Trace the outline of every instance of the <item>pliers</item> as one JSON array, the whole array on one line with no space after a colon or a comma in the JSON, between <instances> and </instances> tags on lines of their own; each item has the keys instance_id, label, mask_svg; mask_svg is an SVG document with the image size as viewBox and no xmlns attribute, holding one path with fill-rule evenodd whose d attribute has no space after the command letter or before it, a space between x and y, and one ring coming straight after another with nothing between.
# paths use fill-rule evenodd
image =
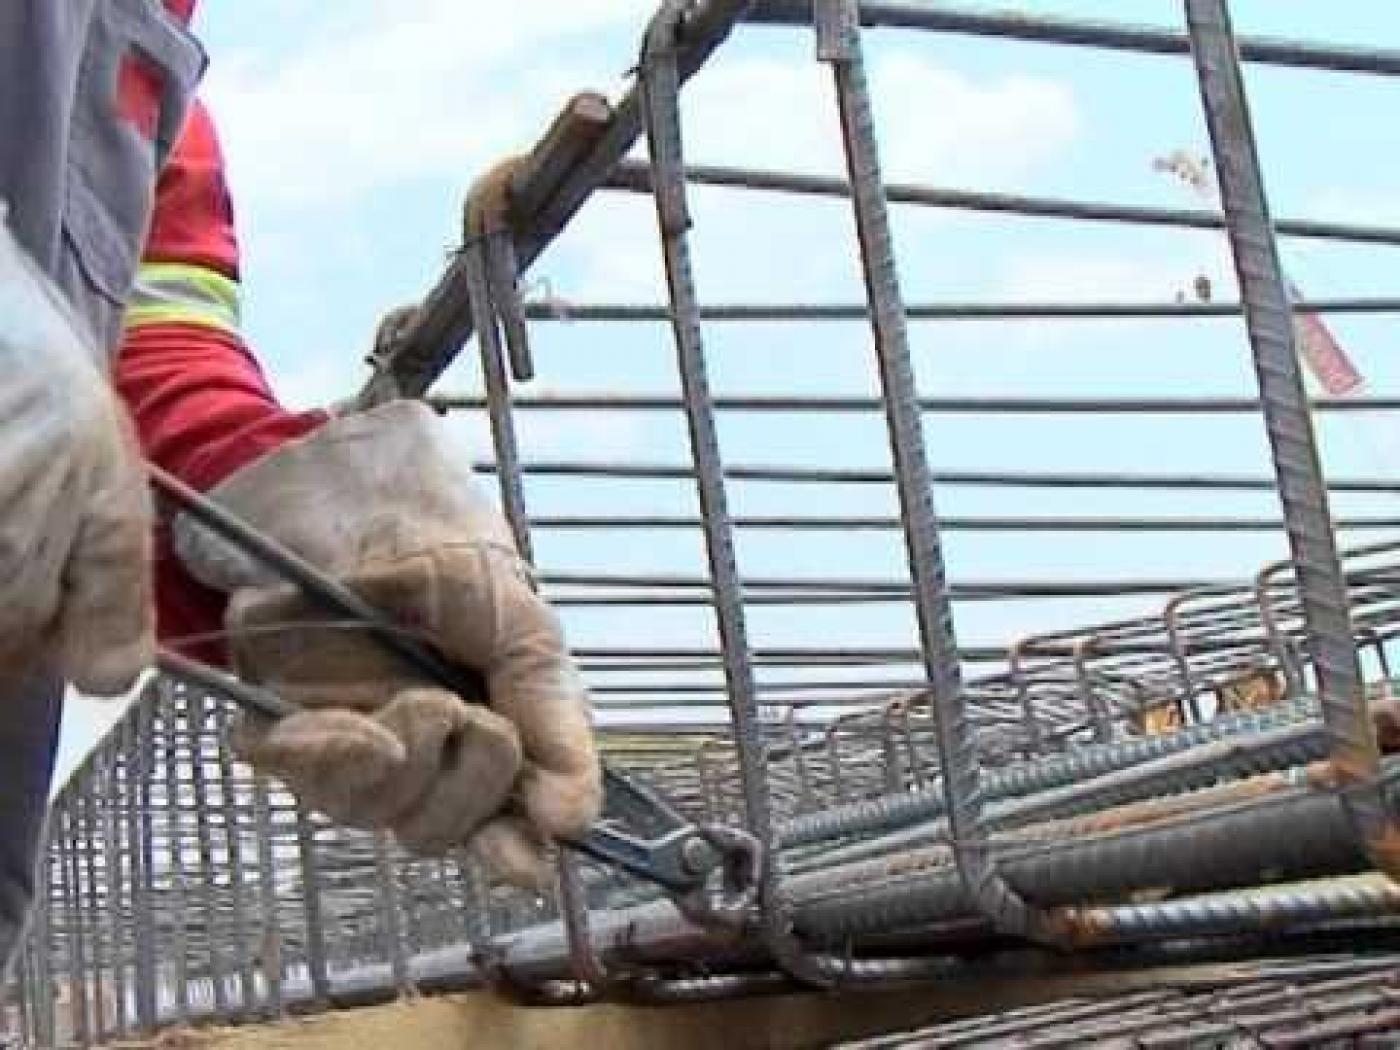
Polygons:
<instances>
[{"instance_id":1,"label":"pliers","mask_svg":"<svg viewBox=\"0 0 1400 1050\"><path fill-rule=\"evenodd\" d=\"M563 841L565 845L593 859L661 887L684 916L699 926L733 927L742 925L756 899L764 853L757 839L745 831L718 824L699 824L685 818L653 791L603 763L604 804L600 817L582 838ZM168 650L161 651L158 662L162 670L226 698L247 712L275 721L301 709L274 691L245 683L210 666Z\"/></svg>"},{"instance_id":2,"label":"pliers","mask_svg":"<svg viewBox=\"0 0 1400 1050\"><path fill-rule=\"evenodd\" d=\"M756 899L764 858L761 843L747 832L717 824L700 825L686 819L653 792L604 764L604 804L601 816L584 838L564 843L579 852L662 887L685 916L700 925L734 925L742 922ZM146 464L155 489L168 502L295 585L320 606L361 626L377 643L408 666L469 702L483 702L489 694L484 678L477 670L455 666L426 644L403 633L376 608L310 563L154 464ZM225 697L247 710L275 720L295 712L296 706L275 693L238 680L182 655L165 651L159 661L165 669Z\"/></svg>"}]
</instances>

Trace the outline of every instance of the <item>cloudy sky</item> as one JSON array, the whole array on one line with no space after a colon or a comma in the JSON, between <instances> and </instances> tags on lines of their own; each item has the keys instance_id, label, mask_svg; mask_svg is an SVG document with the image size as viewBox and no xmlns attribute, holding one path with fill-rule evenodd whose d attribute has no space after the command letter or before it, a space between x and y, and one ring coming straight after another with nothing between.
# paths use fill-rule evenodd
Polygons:
<instances>
[{"instance_id":1,"label":"cloudy sky","mask_svg":"<svg viewBox=\"0 0 1400 1050\"><path fill-rule=\"evenodd\" d=\"M625 86L651 0L521 0L507 5L441 0L206 0L198 25L212 58L206 89L229 155L243 245L248 333L284 399L303 407L351 394L367 375L362 359L379 314L429 288L455 243L465 189L495 159L530 146L570 92L593 87L615 97ZM1194 204L1182 187L1152 168L1155 156L1207 146L1189 61L969 38L877 32L866 39L886 174L893 181L1169 206ZM1221 237L1211 234L900 208L894 210L904 290L909 300L1173 299L1204 273L1221 299L1235 294ZM924 394L1087 395L1249 395L1252 375L1237 321L1146 322L923 323L911 329ZM1248 80L1275 215L1400 223L1400 148L1394 80L1253 67ZM690 160L837 174L843 165L829 79L802 30L743 28L685 93L686 150ZM930 455L938 468L1262 472L1268 464L1256 419L937 417L929 422ZM716 302L857 301L861 292L847 205L705 189L694 194L696 267L702 298ZM1241 576L1284 550L1278 534L1079 536L950 533L947 546L954 579ZM875 391L867 331L857 325L713 325L707 334L713 381L720 392L859 394ZM594 201L526 278L534 290L570 301L659 302L663 287L649 200L606 194ZM537 383L519 392L676 391L674 353L663 328L580 324L536 326ZM729 461L877 467L887 462L878 418L731 417L723 422ZM521 415L526 457L684 462L685 432L677 415ZM938 497L946 514L1271 514L1272 500L1245 496L1131 495L949 489ZM752 575L900 576L898 536L740 535L740 562ZM704 552L694 531L539 536L542 570L702 573ZM1238 31L1363 44L1400 40L1400 12L1387 0L1313 4L1236 0ZM814 609L800 617L754 612L755 644L910 644L913 628L905 611ZM1287 241L1285 264L1309 296L1395 293L1388 249ZM694 494L674 486L553 485L531 487L535 511L687 512ZM1102 602L960 607L963 641L1001 643L1020 632L1142 607ZM1354 414L1323 424L1324 451L1334 474L1380 474L1393 469L1393 418ZM710 634L710 623L694 609L637 618L569 612L571 636L581 647L616 645L619 632L648 632L640 644L693 642ZM1393 318L1342 317L1332 324L1377 395L1400 390ZM889 493L802 493L739 484L733 494L736 513L892 510ZM1054 0L1036 10L1177 26L1182 5L1168 0ZM457 418L466 455L487 453L481 420ZM478 390L477 372L464 362L439 385L445 392ZM67 738L70 754L93 733L86 709ZM1382 514L1381 501L1355 498L1344 509Z\"/></svg>"}]
</instances>

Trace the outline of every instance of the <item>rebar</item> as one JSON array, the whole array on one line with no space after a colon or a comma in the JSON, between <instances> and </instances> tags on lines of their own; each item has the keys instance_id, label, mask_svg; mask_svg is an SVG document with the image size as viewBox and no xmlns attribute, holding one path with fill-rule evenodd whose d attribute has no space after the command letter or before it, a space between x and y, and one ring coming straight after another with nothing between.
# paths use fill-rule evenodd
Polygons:
<instances>
[{"instance_id":1,"label":"rebar","mask_svg":"<svg viewBox=\"0 0 1400 1050\"><path fill-rule=\"evenodd\" d=\"M462 452L495 484L512 533L565 624L593 699L603 755L696 819L744 826L770 849L759 906L745 927L722 934L690 925L655 888L582 858L563 859L549 899L490 885L473 860L412 858L385 836L333 827L230 753L231 679L167 652L160 681L58 791L33 925L1 1018L35 1046L99 1043L172 1023L234 1022L486 984L531 1003L684 1002L823 986L922 980L970 992L1046 976L1107 975L1117 991L971 1018L871 1045L1188 1045L1254 1039L1281 1046L1354 1038L1397 1024L1393 807L1400 803L1400 703L1390 680L1400 628L1400 518L1376 500L1400 491L1389 473L1323 475L1313 430L1390 419L1400 398L1383 389L1308 398L1297 354L1295 321L1400 313L1396 296L1335 294L1304 302L1283 282L1276 238L1386 250L1400 241L1394 225L1270 217L1239 62L1385 76L1400 73L1396 51L1233 36L1224 0L1186 0L1186 31L890 0L672 0L648 24L634 88L614 103L592 93L573 96L535 147L476 184L457 253L426 298L381 325L362 406L426 392L474 333L472 368L460 391L427 398L453 425L484 417L491 444ZM914 30L1193 59L1222 189L1219 211L884 180L865 53ZM1049 221L1068 247L1086 222L1227 234L1238 272L1239 301L1114 301L1091 287L1079 301L905 299L893 238L917 208ZM1028 320L1217 335L1243 318L1258 389L948 387L937 380L956 320L996 335ZM830 78L846 169L841 178L686 161L694 113L682 107L691 73L726 60L730 35L769 34L811 32ZM789 300L756 287L751 301L704 301L699 215L770 206L781 192L792 207L851 211L852 259L865 301ZM655 213L658 249L667 288L662 302L583 302L530 285L525 272L595 199L647 193ZM1064 461L1021 436L1080 427L1107 446L1132 427L1164 447L1189 428L1234 435L1263 417L1272 462ZM196 493L157 473L166 497L343 616L364 620L372 609ZM370 630L431 676L455 674L412 636L376 618ZM588 354L590 387L554 386L560 352ZM731 370L742 355L777 366L764 388ZM1101 544L1135 554L1088 568ZM1345 531L1380 533L1367 545L1341 545ZM1036 555L999 563L999 542ZM825 383L826 360L859 370ZM1023 427L1003 448L980 438Z\"/></svg>"}]
</instances>

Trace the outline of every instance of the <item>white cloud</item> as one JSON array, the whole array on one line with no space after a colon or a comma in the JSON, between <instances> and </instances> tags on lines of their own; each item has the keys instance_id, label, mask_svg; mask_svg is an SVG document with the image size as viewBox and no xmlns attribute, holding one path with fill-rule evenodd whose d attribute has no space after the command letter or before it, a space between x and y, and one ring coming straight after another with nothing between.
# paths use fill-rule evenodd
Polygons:
<instances>
[{"instance_id":1,"label":"white cloud","mask_svg":"<svg viewBox=\"0 0 1400 1050\"><path fill-rule=\"evenodd\" d=\"M880 52L870 62L870 77L883 165L887 178L973 184L1002 183L1016 180L1068 147L1080 130L1080 117L1072 91L1065 83L1038 77L1013 76L978 80L910 53ZM688 151L691 159L832 174L845 171L831 73L822 65L764 58L716 65L698 76L686 93Z\"/></svg>"},{"instance_id":2,"label":"white cloud","mask_svg":"<svg viewBox=\"0 0 1400 1050\"><path fill-rule=\"evenodd\" d=\"M1307 201L1302 213L1309 219L1327 221L1400 226L1400 193L1375 189L1362 189L1333 187L1318 192ZM1301 242L1309 244L1321 242Z\"/></svg>"},{"instance_id":3,"label":"white cloud","mask_svg":"<svg viewBox=\"0 0 1400 1050\"><path fill-rule=\"evenodd\" d=\"M405 0L374 5L373 15L356 23L329 17L311 44L280 60L251 52L218 53L205 90L217 111L240 196L299 206L341 201L394 180L459 171L465 178L484 164L527 143L521 137L540 130L567 95L610 67L565 66L546 57L573 38L614 26L640 26L651 0L576 0L566 5L532 2L484 6L452 0ZM607 56L621 70L626 56Z\"/></svg>"},{"instance_id":4,"label":"white cloud","mask_svg":"<svg viewBox=\"0 0 1400 1050\"><path fill-rule=\"evenodd\" d=\"M1203 275L1210 281L1212 298L1220 299L1234 296L1234 280L1227 245L1223 242L1214 250L1194 255L1182 252L1142 256L1113 253L1082 255L1073 252L1072 236L1067 238L1066 254L1021 256L1007 263L1001 283L1001 297L1015 301L1109 301L1142 301L1163 302L1173 300L1179 293L1194 302L1194 281Z\"/></svg>"}]
</instances>

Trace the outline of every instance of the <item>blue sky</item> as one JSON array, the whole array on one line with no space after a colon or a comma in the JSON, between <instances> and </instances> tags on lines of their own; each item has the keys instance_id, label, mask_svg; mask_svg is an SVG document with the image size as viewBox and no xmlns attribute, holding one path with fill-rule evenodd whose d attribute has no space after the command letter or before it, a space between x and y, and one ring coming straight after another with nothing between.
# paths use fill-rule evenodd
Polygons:
<instances>
[{"instance_id":1,"label":"blue sky","mask_svg":"<svg viewBox=\"0 0 1400 1050\"><path fill-rule=\"evenodd\" d=\"M237 4L206 0L198 26L212 57L207 93L225 135L244 250L247 331L284 398L303 406L348 395L367 375L361 360L380 313L425 291L454 243L465 189L490 162L532 144L569 91L590 87L618 94L652 4L638 0L465 4L455 0L245 0ZM866 36L887 177L893 180L1154 205L1192 204L1184 190L1151 168L1156 155L1207 146L1189 60L881 31ZM1211 234L899 208L894 213L904 289L909 300L1170 299L1204 271L1222 299L1234 295L1222 237ZM1253 377L1238 321L915 323L910 332L925 395L1250 395ZM1274 215L1400 223L1399 83L1379 78L1251 67L1248 82ZM935 468L1265 472L1262 426L1253 418L930 417L927 438ZM689 159L835 173L841 169L829 83L803 31L743 28L686 93ZM699 292L708 301L858 300L860 291L847 205L705 189L693 195ZM1242 576L1285 549L1276 534L1079 536L952 533L946 544L953 578ZM857 394L875 391L867 331L861 325L712 325L707 332L713 383L719 392ZM608 195L594 202L528 277L568 301L658 301L662 286L649 200ZM676 391L674 353L662 327L573 324L536 326L537 391ZM723 451L730 461L882 467L887 461L878 418L725 417ZM677 415L521 414L526 457L684 461L685 431ZM942 514L1273 514L1272 497L946 489L936 494ZM753 575L901 576L898 536L741 534L740 563ZM704 555L697 533L542 534L536 542L543 570L701 573ZM1236 0L1238 31L1360 44L1400 41L1400 9L1382 0L1327 5ZM911 644L913 624L902 608L752 614L754 644ZM1388 249L1288 240L1284 263L1309 296L1395 293ZM532 483L536 511L679 512L694 508L693 493L678 483L593 484ZM1022 631L1116 616L1143 601L961 605L958 626L965 642L1002 642ZM711 631L699 611L581 614L569 611L570 634L580 646L698 643ZM1323 424L1324 455L1335 475L1392 472L1394 419L1353 414ZM736 513L893 510L889 493L735 485ZM1377 395L1400 392L1393 317L1340 318L1330 322ZM1059 0L1037 11L1179 25L1182 5L1164 0ZM485 453L482 422L459 417L465 455ZM476 370L461 364L439 385L442 391L477 390ZM1385 500L1355 496L1337 509L1385 514Z\"/></svg>"}]
</instances>

